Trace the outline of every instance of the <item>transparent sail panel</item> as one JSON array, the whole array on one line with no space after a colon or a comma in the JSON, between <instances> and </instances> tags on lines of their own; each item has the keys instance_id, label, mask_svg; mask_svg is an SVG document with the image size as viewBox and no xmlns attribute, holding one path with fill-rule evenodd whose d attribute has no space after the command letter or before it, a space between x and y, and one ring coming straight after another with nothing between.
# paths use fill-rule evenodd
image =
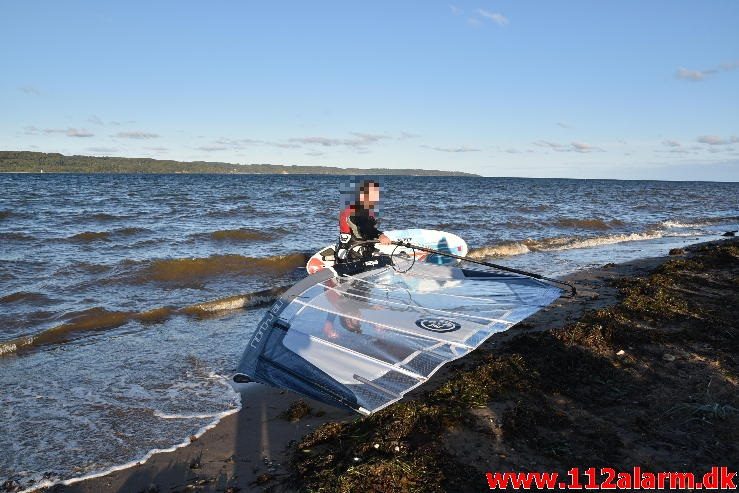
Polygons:
<instances>
[{"instance_id":1,"label":"transparent sail panel","mask_svg":"<svg viewBox=\"0 0 739 493\"><path fill-rule=\"evenodd\" d=\"M325 273L312 275L283 295L260 325L245 354L240 369L259 381L291 389L330 403L350 407L361 412L373 412L401 398L405 393L423 383L444 364L467 354L496 332L505 330L550 303L561 294L559 289L526 277L495 272L429 264L419 264L405 274L386 267L351 276L332 276Z\"/></svg>"}]
</instances>

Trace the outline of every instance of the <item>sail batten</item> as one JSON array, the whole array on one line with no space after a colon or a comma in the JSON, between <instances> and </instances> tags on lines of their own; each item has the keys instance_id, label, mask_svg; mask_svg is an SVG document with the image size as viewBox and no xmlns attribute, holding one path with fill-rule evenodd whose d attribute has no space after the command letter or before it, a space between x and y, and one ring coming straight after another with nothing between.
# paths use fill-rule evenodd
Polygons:
<instances>
[{"instance_id":1,"label":"sail batten","mask_svg":"<svg viewBox=\"0 0 739 493\"><path fill-rule=\"evenodd\" d=\"M482 320L504 323L511 323L506 320L498 319L463 313L455 312L422 306L414 303L413 307L421 311L442 313L446 315L458 317L474 318ZM348 293L340 291L336 288L328 286L321 282L327 289L344 294L351 298L360 298L373 303L406 306L399 302L391 301L387 299L377 298L371 298L352 293Z\"/></svg>"},{"instance_id":2,"label":"sail batten","mask_svg":"<svg viewBox=\"0 0 739 493\"><path fill-rule=\"evenodd\" d=\"M398 364L394 365L376 358L367 355L330 342L313 336L307 336L313 341L319 344L323 344L331 347L337 350L351 354L361 359L368 360L386 367L390 370L401 372L417 380L422 381L426 379L424 377L413 372L404 369Z\"/></svg>"},{"instance_id":3,"label":"sail batten","mask_svg":"<svg viewBox=\"0 0 739 493\"><path fill-rule=\"evenodd\" d=\"M382 328L403 334L411 334L415 336L441 342L445 342L454 345L462 347L466 349L472 349L472 347L464 344L456 343L452 341L447 341L443 339L439 339L432 336L410 332L399 327L368 320L325 308L296 300L296 303L303 305L304 308L311 308L322 311L326 313L342 317L344 319L348 319L363 322L370 323Z\"/></svg>"}]
</instances>

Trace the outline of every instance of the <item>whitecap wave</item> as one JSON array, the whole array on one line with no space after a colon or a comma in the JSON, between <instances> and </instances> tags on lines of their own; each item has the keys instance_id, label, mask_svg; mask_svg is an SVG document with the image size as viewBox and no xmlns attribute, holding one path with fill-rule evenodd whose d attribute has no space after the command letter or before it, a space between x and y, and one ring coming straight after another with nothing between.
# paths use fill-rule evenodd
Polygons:
<instances>
[{"instance_id":1,"label":"whitecap wave","mask_svg":"<svg viewBox=\"0 0 739 493\"><path fill-rule=\"evenodd\" d=\"M687 232L682 233L672 232L666 235L664 230L654 230L646 232L617 234L591 237L566 236L540 239L539 240L529 239L518 242L507 242L480 247L470 251L469 258L480 259L491 257L503 257L526 254L532 252L544 252L596 247L627 242L653 240L668 236L672 237L693 236L695 233Z\"/></svg>"}]
</instances>

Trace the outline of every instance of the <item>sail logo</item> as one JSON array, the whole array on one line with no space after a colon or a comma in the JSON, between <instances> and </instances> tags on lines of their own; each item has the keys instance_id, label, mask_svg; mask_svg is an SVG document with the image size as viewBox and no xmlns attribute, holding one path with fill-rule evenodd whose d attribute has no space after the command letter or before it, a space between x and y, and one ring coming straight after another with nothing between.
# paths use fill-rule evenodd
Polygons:
<instances>
[{"instance_id":1,"label":"sail logo","mask_svg":"<svg viewBox=\"0 0 739 493\"><path fill-rule=\"evenodd\" d=\"M449 332L458 330L462 327L460 324L452 320L441 318L424 318L416 320L415 324L419 327L423 329L435 332Z\"/></svg>"},{"instance_id":2,"label":"sail logo","mask_svg":"<svg viewBox=\"0 0 739 493\"><path fill-rule=\"evenodd\" d=\"M275 318L274 314L268 312L258 327L256 331L251 340L250 346L256 349L259 345L262 339L267 331L271 326Z\"/></svg>"}]
</instances>

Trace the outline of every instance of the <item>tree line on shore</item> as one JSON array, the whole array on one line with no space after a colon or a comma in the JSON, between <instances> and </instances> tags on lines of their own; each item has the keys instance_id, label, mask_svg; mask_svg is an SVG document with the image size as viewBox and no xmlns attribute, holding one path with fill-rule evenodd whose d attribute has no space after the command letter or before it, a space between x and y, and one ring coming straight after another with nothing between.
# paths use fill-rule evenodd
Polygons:
<instances>
[{"instance_id":1,"label":"tree line on shore","mask_svg":"<svg viewBox=\"0 0 739 493\"><path fill-rule=\"evenodd\" d=\"M271 164L235 164L220 162L206 162L202 161L186 162L171 160L161 160L149 158L135 158L79 155L67 156L57 153L49 153L25 151L0 151L0 172L55 173L126 173L159 174L179 173L204 174L321 174L344 175L414 175L437 176L476 176L470 173L437 170L374 168L369 169L333 167L329 166L277 165Z\"/></svg>"}]
</instances>

